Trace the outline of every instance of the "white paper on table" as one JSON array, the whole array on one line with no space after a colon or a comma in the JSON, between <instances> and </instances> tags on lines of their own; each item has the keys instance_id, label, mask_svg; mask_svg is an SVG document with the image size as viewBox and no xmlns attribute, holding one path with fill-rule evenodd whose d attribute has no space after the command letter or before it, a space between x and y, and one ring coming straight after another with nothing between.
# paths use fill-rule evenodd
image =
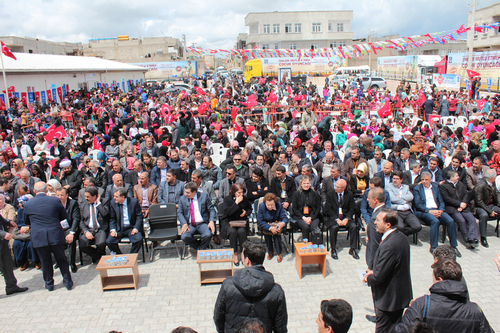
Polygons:
<instances>
[{"instance_id":1,"label":"white paper on table","mask_svg":"<svg viewBox=\"0 0 500 333\"><path fill-rule=\"evenodd\" d=\"M360 281L363 281L364 276L366 275L366 271L362 269L358 269L358 271L357 269ZM363 283L363 285L368 286L368 284L367 283Z\"/></svg>"}]
</instances>

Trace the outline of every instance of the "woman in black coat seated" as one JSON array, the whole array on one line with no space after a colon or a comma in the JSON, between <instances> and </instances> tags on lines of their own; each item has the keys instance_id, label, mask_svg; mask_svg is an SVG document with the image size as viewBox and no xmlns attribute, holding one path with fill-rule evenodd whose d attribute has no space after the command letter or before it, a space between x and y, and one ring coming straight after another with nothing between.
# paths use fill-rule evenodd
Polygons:
<instances>
[{"instance_id":1,"label":"woman in black coat seated","mask_svg":"<svg viewBox=\"0 0 500 333\"><path fill-rule=\"evenodd\" d=\"M252 209L251 205L247 198L244 195L246 189L244 185L239 183L234 183L230 190L230 194L224 198L223 205L223 216L221 219L221 237L230 239L230 244L234 251L233 254L234 261L236 266L239 266L238 248L237 244L239 239L240 248L247 239L248 225L248 219ZM229 221L246 221L245 227L231 227Z\"/></svg>"},{"instance_id":2,"label":"woman in black coat seated","mask_svg":"<svg viewBox=\"0 0 500 333\"><path fill-rule=\"evenodd\" d=\"M296 220L299 227L302 231L302 235L303 239L310 239L309 232L313 230L319 225L319 217L321 206L321 199L319 194L312 188L311 184L310 177L306 176L302 176L300 180L300 184L298 189L293 196L292 207L292 217Z\"/></svg>"},{"instance_id":3,"label":"woman in black coat seated","mask_svg":"<svg viewBox=\"0 0 500 333\"><path fill-rule=\"evenodd\" d=\"M353 193L355 198L360 198L364 195L365 190L369 188L369 183L368 168L366 164L367 163L362 163L360 164L359 164L357 169L356 176L351 176L350 183L350 188Z\"/></svg>"}]
</instances>

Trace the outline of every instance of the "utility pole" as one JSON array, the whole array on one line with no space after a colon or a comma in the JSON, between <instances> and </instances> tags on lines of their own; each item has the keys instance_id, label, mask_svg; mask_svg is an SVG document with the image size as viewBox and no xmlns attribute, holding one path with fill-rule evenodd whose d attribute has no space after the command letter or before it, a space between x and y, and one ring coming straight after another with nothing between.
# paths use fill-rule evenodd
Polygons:
<instances>
[{"instance_id":1,"label":"utility pole","mask_svg":"<svg viewBox=\"0 0 500 333\"><path fill-rule=\"evenodd\" d=\"M182 35L184 44L184 49L183 56L185 62L187 59L187 49L186 38L185 34Z\"/></svg>"},{"instance_id":2,"label":"utility pole","mask_svg":"<svg viewBox=\"0 0 500 333\"><path fill-rule=\"evenodd\" d=\"M467 68L472 71L472 65L473 49L473 45L475 30L474 31L475 19L475 14L477 2L477 0L471 0L473 1L472 5L468 5L472 7L471 18L470 22L469 23L471 28L468 33L468 57Z\"/></svg>"}]
</instances>

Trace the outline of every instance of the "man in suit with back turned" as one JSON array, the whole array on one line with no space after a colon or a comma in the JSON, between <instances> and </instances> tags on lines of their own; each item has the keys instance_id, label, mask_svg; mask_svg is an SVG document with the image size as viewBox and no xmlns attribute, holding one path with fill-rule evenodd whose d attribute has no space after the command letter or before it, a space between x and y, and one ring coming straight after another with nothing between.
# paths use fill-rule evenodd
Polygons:
<instances>
[{"instance_id":1,"label":"man in suit with back turned","mask_svg":"<svg viewBox=\"0 0 500 333\"><path fill-rule=\"evenodd\" d=\"M375 255L374 259L373 270L368 270L362 281L369 284L372 290L372 295L375 307L376 321L376 332L393 332L396 326L401 320L404 308L408 307L412 297L412 288L410 272L410 246L407 238L404 234L397 230L398 218L397 213L389 209L382 209L378 215L375 223L377 233L382 235L380 245Z\"/></svg>"},{"instance_id":2,"label":"man in suit with back turned","mask_svg":"<svg viewBox=\"0 0 500 333\"><path fill-rule=\"evenodd\" d=\"M137 199L127 197L127 190L122 187L114 192L114 199L111 203L110 208L110 233L106 241L108 248L112 251L118 254L122 254L122 253L118 245L122 238L128 238L132 244L131 253L138 253L142 243L143 216L141 207Z\"/></svg>"},{"instance_id":3,"label":"man in suit with back turned","mask_svg":"<svg viewBox=\"0 0 500 333\"><path fill-rule=\"evenodd\" d=\"M63 228L60 222L68 218L67 212L60 200L56 197L51 197L46 195L47 189L47 184L43 182L37 182L34 186L35 197L27 202L24 206L24 220L25 224L31 226L31 241L39 256L42 266L43 278L45 282L45 287L51 292L54 288L53 269L51 253L54 254L57 263L63 277L64 286L69 290L71 290L73 283L69 269L69 265L64 252L64 245L66 242Z\"/></svg>"}]
</instances>

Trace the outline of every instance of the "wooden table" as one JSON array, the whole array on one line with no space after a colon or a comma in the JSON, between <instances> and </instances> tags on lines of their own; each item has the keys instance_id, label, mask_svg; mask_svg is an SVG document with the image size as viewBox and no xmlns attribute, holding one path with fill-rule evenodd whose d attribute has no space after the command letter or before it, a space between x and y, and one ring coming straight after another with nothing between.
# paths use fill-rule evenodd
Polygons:
<instances>
[{"instance_id":1,"label":"wooden table","mask_svg":"<svg viewBox=\"0 0 500 333\"><path fill-rule=\"evenodd\" d=\"M132 288L137 289L140 277L138 267L137 260L138 254L127 254L125 255L116 255L117 258L123 257L127 257L127 263L124 265L111 266L107 266L106 260L112 260L112 256L102 256L96 268L99 272L101 278L101 282L103 291L107 290L120 289L128 289ZM117 269L122 269L125 268L132 268L132 275L126 275L108 276L108 270Z\"/></svg>"},{"instance_id":2,"label":"wooden table","mask_svg":"<svg viewBox=\"0 0 500 333\"><path fill-rule=\"evenodd\" d=\"M221 252L225 250L197 250L197 263L199 264L200 278L200 285L206 284L221 283L228 277L233 275L233 268L234 260L232 255L229 259L201 260L200 257L200 253L202 252L206 253ZM202 270L202 264L219 263L224 263L227 262L231 263L231 269L206 270Z\"/></svg>"},{"instance_id":3,"label":"wooden table","mask_svg":"<svg viewBox=\"0 0 500 333\"><path fill-rule=\"evenodd\" d=\"M321 252L305 252L301 252L300 249L301 247L305 247L305 243L294 243L295 249L295 263L296 269L300 279L302 278L302 271L303 265L310 264L318 264L319 267L324 277L326 277L326 257L329 252L325 249Z\"/></svg>"}]
</instances>

